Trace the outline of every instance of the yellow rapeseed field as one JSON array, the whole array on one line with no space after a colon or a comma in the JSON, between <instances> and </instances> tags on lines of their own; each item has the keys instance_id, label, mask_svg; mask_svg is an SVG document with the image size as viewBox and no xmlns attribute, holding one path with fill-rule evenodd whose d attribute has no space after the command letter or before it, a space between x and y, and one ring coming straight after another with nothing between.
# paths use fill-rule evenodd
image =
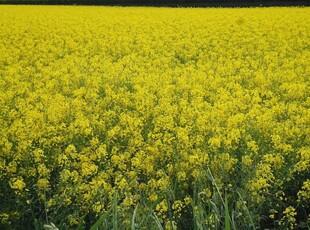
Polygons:
<instances>
[{"instance_id":1,"label":"yellow rapeseed field","mask_svg":"<svg viewBox=\"0 0 310 230\"><path fill-rule=\"evenodd\" d=\"M193 9L187 8L148 8L41 6L0 6L0 229L42 229L44 224L54 223L59 229L96 229L191 229L252 229L256 228L285 229L309 228L310 218L310 8Z\"/></svg>"}]
</instances>

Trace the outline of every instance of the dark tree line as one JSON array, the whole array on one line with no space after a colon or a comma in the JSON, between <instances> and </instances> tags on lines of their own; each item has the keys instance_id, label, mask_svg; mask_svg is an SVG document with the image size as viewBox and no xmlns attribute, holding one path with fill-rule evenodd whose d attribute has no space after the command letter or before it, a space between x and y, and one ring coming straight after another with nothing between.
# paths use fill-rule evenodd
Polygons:
<instances>
[{"instance_id":1,"label":"dark tree line","mask_svg":"<svg viewBox=\"0 0 310 230\"><path fill-rule=\"evenodd\" d=\"M125 6L127 5L131 6L134 5L157 6L169 6L176 7L180 6L203 7L211 7L215 6L230 7L236 7L259 6L310 6L310 0L0 0L0 4L42 4L59 5L57 4L66 5L121 5Z\"/></svg>"}]
</instances>

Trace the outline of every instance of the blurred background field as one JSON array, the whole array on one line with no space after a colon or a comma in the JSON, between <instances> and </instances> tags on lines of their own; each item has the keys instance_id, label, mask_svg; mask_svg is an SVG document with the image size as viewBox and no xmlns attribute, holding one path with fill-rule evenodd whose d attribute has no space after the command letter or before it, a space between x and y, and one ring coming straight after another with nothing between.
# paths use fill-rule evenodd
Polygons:
<instances>
[{"instance_id":1,"label":"blurred background field","mask_svg":"<svg viewBox=\"0 0 310 230\"><path fill-rule=\"evenodd\" d=\"M0 4L30 4L53 5L93 5L130 6L156 6L161 7L165 6L176 7L258 7L262 6L266 7L275 6L310 6L310 0L0 0Z\"/></svg>"}]
</instances>

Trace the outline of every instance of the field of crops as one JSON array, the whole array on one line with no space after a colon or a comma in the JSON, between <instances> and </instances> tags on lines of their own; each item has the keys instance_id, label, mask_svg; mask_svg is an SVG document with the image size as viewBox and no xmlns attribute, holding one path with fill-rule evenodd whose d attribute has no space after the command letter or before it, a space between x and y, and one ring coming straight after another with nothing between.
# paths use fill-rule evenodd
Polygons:
<instances>
[{"instance_id":1,"label":"field of crops","mask_svg":"<svg viewBox=\"0 0 310 230\"><path fill-rule=\"evenodd\" d=\"M44 224L54 223L59 229L120 229L252 229L258 228L281 229L309 229L310 217L310 8L194 9L41 6L0 6L0 229L42 229Z\"/></svg>"}]
</instances>

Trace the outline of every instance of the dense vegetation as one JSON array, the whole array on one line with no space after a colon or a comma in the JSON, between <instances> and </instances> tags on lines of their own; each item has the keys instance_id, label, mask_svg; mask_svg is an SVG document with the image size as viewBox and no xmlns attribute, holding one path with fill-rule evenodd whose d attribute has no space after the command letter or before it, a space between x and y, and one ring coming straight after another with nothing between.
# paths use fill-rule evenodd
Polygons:
<instances>
[{"instance_id":1,"label":"dense vegetation","mask_svg":"<svg viewBox=\"0 0 310 230\"><path fill-rule=\"evenodd\" d=\"M310 49L310 8L198 9L43 6L0 6L0 229L42 229L43 225L52 222L60 229L87 229L95 223L101 229L252 229L258 228L282 229L309 228L310 192Z\"/></svg>"}]
</instances>

